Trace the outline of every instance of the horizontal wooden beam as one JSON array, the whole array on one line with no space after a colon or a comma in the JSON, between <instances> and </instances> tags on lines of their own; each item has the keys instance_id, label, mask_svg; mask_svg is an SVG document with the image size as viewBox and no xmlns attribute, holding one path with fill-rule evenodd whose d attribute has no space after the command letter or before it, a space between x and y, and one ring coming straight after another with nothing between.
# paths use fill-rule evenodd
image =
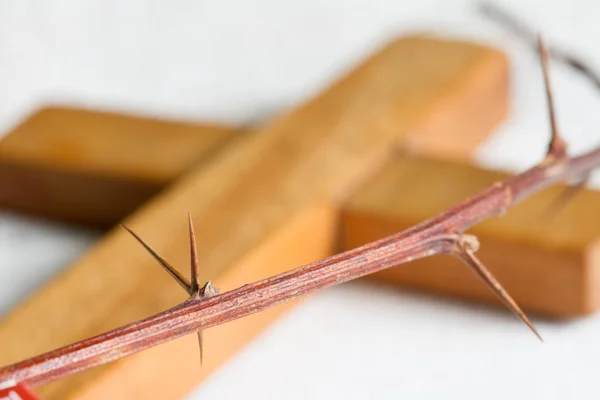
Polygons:
<instances>
[{"instance_id":1,"label":"horizontal wooden beam","mask_svg":"<svg viewBox=\"0 0 600 400\"><path fill-rule=\"evenodd\" d=\"M0 141L0 207L63 222L107 228L112 227L176 179L217 152L241 129L214 124L195 124L99 111L54 106L42 109L30 116Z\"/></svg>"},{"instance_id":2,"label":"horizontal wooden beam","mask_svg":"<svg viewBox=\"0 0 600 400\"><path fill-rule=\"evenodd\" d=\"M546 190L513 207L504 216L485 221L468 232L478 236L481 244L478 256L505 288L526 311L557 318L567 318L585 315L596 311L600 305L600 223L600 192L585 188L556 213L554 207L565 187L559 185ZM419 157L405 156L392 162L354 194L343 210L341 236L342 248L349 249L405 229L449 207L506 176L502 173L481 169L471 165ZM490 304L502 305L492 292L460 261L449 255L420 260L372 275L371 279L393 284Z\"/></svg>"}]
</instances>

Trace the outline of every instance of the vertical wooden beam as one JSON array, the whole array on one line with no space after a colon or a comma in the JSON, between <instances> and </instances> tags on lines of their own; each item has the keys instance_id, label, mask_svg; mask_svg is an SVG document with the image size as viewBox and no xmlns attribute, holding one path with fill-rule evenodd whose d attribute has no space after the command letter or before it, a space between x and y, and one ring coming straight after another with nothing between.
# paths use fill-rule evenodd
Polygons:
<instances>
[{"instance_id":1,"label":"vertical wooden beam","mask_svg":"<svg viewBox=\"0 0 600 400\"><path fill-rule=\"evenodd\" d=\"M186 214L189 210L194 218L203 276L226 285L252 281L323 256L335 236L334 224L337 206L396 153L397 148L409 137L427 134L435 142L435 119L449 120L448 106L456 112L452 119L472 118L473 90L464 89L472 86L474 77L484 77L482 85L494 84L482 92L478 104L486 102L498 110L485 126L486 133L506 112L507 63L503 55L489 48L462 42L417 36L401 38L390 43L364 63L305 104L277 118L253 134L240 138L203 165L196 168L127 219L127 224L176 265L188 265ZM7 317L0 326L0 341L7 350L0 355L0 363L6 364L60 345L66 344L163 310L184 298L183 293L122 229L113 229L85 256ZM39 392L49 399L114 398L150 398L159 392L164 399L177 398L199 383L202 378L188 368L198 362L195 341L191 340L128 358L45 386ZM252 335L236 337L234 347L229 346L228 335L219 336L209 331L206 338L206 365L215 366ZM258 313L239 323L253 325L252 332L258 332L270 319ZM142 368L165 363L165 354L179 363L170 365L168 380L164 368ZM44 335L32 335L40 326L44 326ZM128 387L124 394L109 389ZM241 328L230 334L242 334Z\"/></svg>"}]
</instances>

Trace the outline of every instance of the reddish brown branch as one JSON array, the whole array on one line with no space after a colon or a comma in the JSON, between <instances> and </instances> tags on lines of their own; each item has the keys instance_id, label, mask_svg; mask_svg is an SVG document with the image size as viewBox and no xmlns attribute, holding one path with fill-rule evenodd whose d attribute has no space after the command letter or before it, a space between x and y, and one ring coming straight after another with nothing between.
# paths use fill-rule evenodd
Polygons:
<instances>
[{"instance_id":1,"label":"reddish brown branch","mask_svg":"<svg viewBox=\"0 0 600 400\"><path fill-rule=\"evenodd\" d=\"M246 316L315 291L355 279L391 267L428 256L443 254L455 255L465 261L511 310L537 334L536 330L514 301L474 255L479 245L475 237L464 234L467 229L486 219L503 214L514 204L540 190L574 176L584 176L600 164L600 148L577 157L568 158L558 132L554 129L548 154L542 163L524 172L497 183L436 216L402 232L311 264L217 295L210 283L194 291L196 279L189 283L165 260L136 236L161 264L191 296L187 301L164 312L100 335L0 369L0 387L19 382L29 385L38 385L121 358L168 341ZM550 106L552 98L548 90ZM546 62L543 71L547 73Z\"/></svg>"},{"instance_id":2,"label":"reddish brown branch","mask_svg":"<svg viewBox=\"0 0 600 400\"><path fill-rule=\"evenodd\" d=\"M191 298L198 300L215 296L219 294L219 289L213 286L210 281L201 287L199 275L199 264L197 254L197 249L192 218L188 212L188 221L190 241L190 255L191 265L190 267L191 283L188 283L186 279L165 259L128 227L120 225L125 229L142 245L177 283L189 294ZM198 330L197 333L200 355L200 364L203 364L203 337L202 330Z\"/></svg>"},{"instance_id":3,"label":"reddish brown branch","mask_svg":"<svg viewBox=\"0 0 600 400\"><path fill-rule=\"evenodd\" d=\"M576 56L556 47L546 48L540 40L540 35L535 33L535 30L519 19L491 3L487 2L482 2L478 4L478 9L481 13L505 27L521 39L533 46L537 45L540 49L540 54L544 67L544 71L547 71L548 58L551 58L558 62L562 63L578 72L586 78L598 89L600 89L600 76L595 69L581 59ZM549 154L554 154L561 153L561 156L565 156L566 148L564 141L556 141L558 131L552 97L547 73L545 73L545 85L550 117L550 121L553 137L549 146ZM579 190L585 186L589 177L589 174L568 177L578 179L577 183L566 188L549 207L546 213L550 217L560 210Z\"/></svg>"}]
</instances>

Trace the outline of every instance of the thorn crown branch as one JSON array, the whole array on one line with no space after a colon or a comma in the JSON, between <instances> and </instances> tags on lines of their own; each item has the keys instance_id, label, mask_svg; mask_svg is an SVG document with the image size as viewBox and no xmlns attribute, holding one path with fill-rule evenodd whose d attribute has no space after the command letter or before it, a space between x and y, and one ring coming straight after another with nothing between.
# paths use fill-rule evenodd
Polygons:
<instances>
[{"instance_id":1,"label":"thorn crown branch","mask_svg":"<svg viewBox=\"0 0 600 400\"><path fill-rule=\"evenodd\" d=\"M189 281L130 229L125 227L165 270L191 296L185 302L161 313L102 334L0 369L0 387L7 382L23 383L32 386L42 384L134 353L188 334L197 333L200 347L200 361L203 359L202 333L204 329L232 321L306 294L417 259L442 254L450 254L462 260L507 307L541 340L541 336L523 311L480 260L475 256L480 244L475 236L463 233L472 226L486 219L503 214L509 207L540 190L573 177L586 176L600 164L600 147L576 157L568 157L566 144L560 135L557 126L547 64L550 56L586 72L592 81L596 79L590 68L581 68L582 63L575 63L571 57L555 50L548 52L539 35L537 39L544 77L551 129L551 138L546 157L538 165L495 184L416 226L362 246L263 280L245 285L221 294L210 282L200 285L197 251L192 221L189 215L191 269ZM523 36L529 35L529 31L504 14L492 10L491 14Z\"/></svg>"}]
</instances>

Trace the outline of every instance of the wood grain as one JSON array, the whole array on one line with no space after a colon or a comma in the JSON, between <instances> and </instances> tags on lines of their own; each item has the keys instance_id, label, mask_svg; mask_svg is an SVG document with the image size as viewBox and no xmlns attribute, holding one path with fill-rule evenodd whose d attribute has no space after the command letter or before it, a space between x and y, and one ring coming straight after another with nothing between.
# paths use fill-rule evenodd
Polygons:
<instances>
[{"instance_id":1,"label":"wood grain","mask_svg":"<svg viewBox=\"0 0 600 400\"><path fill-rule=\"evenodd\" d=\"M172 121L93 110L53 106L44 108L30 116L0 141L0 207L68 223L83 224L103 228L112 227L177 178L225 145L239 129L215 124L195 124L179 121Z\"/></svg>"},{"instance_id":2,"label":"wood grain","mask_svg":"<svg viewBox=\"0 0 600 400\"><path fill-rule=\"evenodd\" d=\"M0 141L0 207L70 223L89 225L106 229L116 224L184 173L227 144L242 128L211 124L198 124L61 106L49 106L35 113ZM508 67L505 59L497 53L463 48L473 56L471 64L455 82L455 86L447 89L426 107L411 108L406 104L399 106L424 121L418 127L419 131L405 136L400 145L406 149L424 154L463 159L470 156L471 152L507 114ZM431 114L435 108L436 118L423 117ZM419 71L412 71L417 83ZM417 47L407 51L414 53L421 50ZM431 65L421 65L425 69L438 67ZM429 96L424 91L416 96Z\"/></svg>"},{"instance_id":3,"label":"wood grain","mask_svg":"<svg viewBox=\"0 0 600 400\"><path fill-rule=\"evenodd\" d=\"M596 311L600 305L599 241L600 227L596 222L600 216L600 192L586 189L579 193L557 214L550 216L551 207L565 186L559 185L546 190L515 206L504 216L484 221L468 232L479 236L481 244L478 256L525 311L556 318L569 318L585 315ZM506 176L500 172L484 170L471 165L428 158L404 156L395 160L354 194L343 211L341 240L343 248L352 248L409 227L449 207ZM442 256L420 260L372 275L370 279L494 305L503 306L474 274L454 257Z\"/></svg>"},{"instance_id":4,"label":"wood grain","mask_svg":"<svg viewBox=\"0 0 600 400\"><path fill-rule=\"evenodd\" d=\"M507 62L503 55L491 49L462 42L415 36L401 38L387 45L368 60L303 105L280 116L253 134L243 136L182 178L127 219L127 224L176 265L188 266L186 212L190 211L195 221L202 278L214 278L224 291L243 281L252 281L325 255L336 236L335 224L337 205L380 169L406 139L421 135L436 138L432 129L443 124L434 120L468 120L483 101L496 108L488 121L478 121L486 134L506 113ZM0 341L7 350L0 354L0 364L6 364L102 332L168 308L186 296L125 232L115 228L87 254L7 317L0 326ZM176 342L42 387L40 393L48 399L114 398L149 398L158 392L163 399L180 398L205 376L189 370L197 354L194 340ZM224 327L223 337L209 330L205 339L207 372L219 364L264 327L271 318L260 313ZM474 81L478 76L488 88L478 95ZM443 136L457 133L457 141L462 139L461 132L442 132ZM44 326L44 335L32 335L40 326ZM468 135L486 136L474 129ZM123 395L114 388L126 388Z\"/></svg>"}]
</instances>

